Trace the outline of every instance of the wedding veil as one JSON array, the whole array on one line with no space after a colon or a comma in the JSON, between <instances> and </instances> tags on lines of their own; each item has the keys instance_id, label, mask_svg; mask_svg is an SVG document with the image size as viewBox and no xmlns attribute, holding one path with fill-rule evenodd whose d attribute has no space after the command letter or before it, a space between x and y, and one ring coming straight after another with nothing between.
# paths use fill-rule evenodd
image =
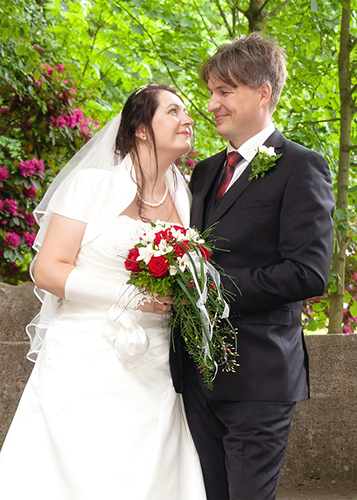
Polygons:
<instances>
[{"instance_id":1,"label":"wedding veil","mask_svg":"<svg viewBox=\"0 0 357 500\"><path fill-rule=\"evenodd\" d=\"M93 168L111 170L117 170L122 160L115 152L115 143L121 119L121 112L91 138L75 155L64 167L51 183L42 200L34 211L34 217L39 227L33 247L38 253L43 242L52 215L51 206L51 201L58 188L65 189L66 185L70 183L74 175L80 170ZM35 285L34 292L42 304L41 309L39 313L25 329L30 339L31 347L26 357L31 361L35 361L40 350L48 327L56 310L58 309L61 299L45 291L40 289ZM34 259L30 267L30 275L33 280L33 269L36 258Z\"/></svg>"}]
</instances>

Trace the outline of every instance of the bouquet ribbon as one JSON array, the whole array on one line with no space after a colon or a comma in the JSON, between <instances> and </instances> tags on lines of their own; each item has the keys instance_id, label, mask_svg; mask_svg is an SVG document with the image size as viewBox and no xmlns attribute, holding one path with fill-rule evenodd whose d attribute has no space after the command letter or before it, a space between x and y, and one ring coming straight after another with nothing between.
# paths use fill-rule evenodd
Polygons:
<instances>
[{"instance_id":1,"label":"bouquet ribbon","mask_svg":"<svg viewBox=\"0 0 357 500\"><path fill-rule=\"evenodd\" d=\"M149 339L144 329L138 323L142 315L141 311L126 310L114 304L108 311L104 320L104 327L103 336L113 344L114 351L119 358L129 363L136 364L143 355L148 349L150 344Z\"/></svg>"},{"instance_id":2,"label":"bouquet ribbon","mask_svg":"<svg viewBox=\"0 0 357 500\"><path fill-rule=\"evenodd\" d=\"M189 267L199 298L196 304L199 310L204 328L203 335L203 341L205 348L205 355L212 359L210 352L210 345L213 335L213 326L205 306L207 299L207 274L210 275L216 287L218 296L222 303L223 311L221 318L227 318L229 315L229 307L225 300L224 300L220 291L220 273L207 261L205 259L202 266L199 256L194 252L190 252L189 254L191 258ZM198 279L201 279L201 270L203 270L203 289L201 290Z\"/></svg>"}]
</instances>

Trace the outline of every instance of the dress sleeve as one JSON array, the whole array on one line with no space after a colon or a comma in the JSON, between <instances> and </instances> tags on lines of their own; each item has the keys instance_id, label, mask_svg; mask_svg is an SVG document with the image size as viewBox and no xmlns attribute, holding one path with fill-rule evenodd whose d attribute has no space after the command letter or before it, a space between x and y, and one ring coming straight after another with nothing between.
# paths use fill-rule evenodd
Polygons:
<instances>
[{"instance_id":1,"label":"dress sleeve","mask_svg":"<svg viewBox=\"0 0 357 500\"><path fill-rule=\"evenodd\" d=\"M81 171L72 176L60 186L54 195L51 201L50 208L52 212L65 217L83 222L88 223L96 200L96 189L95 189L97 177L96 172L87 170L85 171Z\"/></svg>"}]
</instances>

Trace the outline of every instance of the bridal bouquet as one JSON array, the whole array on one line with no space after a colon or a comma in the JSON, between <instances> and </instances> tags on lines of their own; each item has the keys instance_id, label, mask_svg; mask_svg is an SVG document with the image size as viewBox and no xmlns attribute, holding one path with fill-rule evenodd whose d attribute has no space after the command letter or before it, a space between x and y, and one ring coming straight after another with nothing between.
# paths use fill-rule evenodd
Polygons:
<instances>
[{"instance_id":1,"label":"bridal bouquet","mask_svg":"<svg viewBox=\"0 0 357 500\"><path fill-rule=\"evenodd\" d=\"M139 242L130 250L124 265L131 273L128 283L150 290L150 294L155 297L171 295L173 299L171 322L172 331L177 330L181 332L185 347L197 366L207 387L211 389L219 365L225 371L235 371L237 353L235 348L225 340L228 335L236 339L236 332L228 319L229 309L224 299L226 294L220 282L220 275L209 261L211 250L205 240L212 230L207 230L202 236L194 229L158 221L141 237Z\"/></svg>"}]
</instances>

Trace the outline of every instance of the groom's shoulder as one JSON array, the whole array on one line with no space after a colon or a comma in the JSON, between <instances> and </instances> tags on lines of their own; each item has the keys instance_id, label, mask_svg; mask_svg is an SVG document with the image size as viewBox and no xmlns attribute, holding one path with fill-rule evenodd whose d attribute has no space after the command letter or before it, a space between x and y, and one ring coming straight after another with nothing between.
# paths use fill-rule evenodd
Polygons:
<instances>
[{"instance_id":1,"label":"groom's shoulder","mask_svg":"<svg viewBox=\"0 0 357 500\"><path fill-rule=\"evenodd\" d=\"M326 162L326 159L318 152L299 143L293 140L288 139L284 135L280 134L283 139L282 146L282 150L283 154L288 153L289 155L293 155L296 159L300 158L301 159L310 157L318 160Z\"/></svg>"}]
</instances>

